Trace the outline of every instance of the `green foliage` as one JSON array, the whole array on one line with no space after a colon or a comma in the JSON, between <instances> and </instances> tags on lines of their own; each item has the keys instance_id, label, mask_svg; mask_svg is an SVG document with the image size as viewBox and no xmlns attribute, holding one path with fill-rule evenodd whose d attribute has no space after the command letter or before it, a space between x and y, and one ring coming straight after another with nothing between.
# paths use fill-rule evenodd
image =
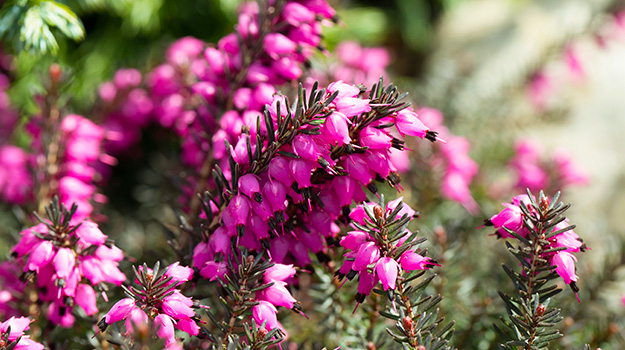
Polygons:
<instances>
[{"instance_id":1,"label":"green foliage","mask_svg":"<svg viewBox=\"0 0 625 350\"><path fill-rule=\"evenodd\" d=\"M16 52L23 50L41 54L49 53L56 54L59 49L58 39L54 32L56 30L72 40L79 41L85 38L85 30L82 23L76 15L68 6L52 0L13 0L5 3L0 13L0 39L11 42Z\"/></svg>"}]
</instances>

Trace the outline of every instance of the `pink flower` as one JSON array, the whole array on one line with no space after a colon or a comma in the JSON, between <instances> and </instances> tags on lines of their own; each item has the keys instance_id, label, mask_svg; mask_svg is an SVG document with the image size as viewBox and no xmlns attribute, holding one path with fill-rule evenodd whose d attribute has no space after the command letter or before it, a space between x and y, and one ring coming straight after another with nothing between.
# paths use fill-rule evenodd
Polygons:
<instances>
[{"instance_id":1,"label":"pink flower","mask_svg":"<svg viewBox=\"0 0 625 350\"><path fill-rule=\"evenodd\" d=\"M393 138L387 132L370 126L363 129L359 135L360 141L362 146L368 147L373 150L387 150L391 148Z\"/></svg>"},{"instance_id":2,"label":"pink flower","mask_svg":"<svg viewBox=\"0 0 625 350\"><path fill-rule=\"evenodd\" d=\"M95 315L98 311L96 304L96 295L94 289L90 285L86 284L79 284L76 289L76 294L74 300L78 306L82 308L88 316Z\"/></svg>"},{"instance_id":3,"label":"pink flower","mask_svg":"<svg viewBox=\"0 0 625 350\"><path fill-rule=\"evenodd\" d=\"M558 251L553 257L551 263L557 266L555 270L563 279L566 284L577 281L578 277L575 273L575 262L578 260L575 256L568 252L562 251Z\"/></svg>"},{"instance_id":4,"label":"pink flower","mask_svg":"<svg viewBox=\"0 0 625 350\"><path fill-rule=\"evenodd\" d=\"M257 293L257 298L267 301L276 306L282 306L291 310L297 301L286 288L286 283L278 281L273 281L273 285L267 288L262 290Z\"/></svg>"},{"instance_id":5,"label":"pink flower","mask_svg":"<svg viewBox=\"0 0 625 350\"><path fill-rule=\"evenodd\" d=\"M185 332L192 336L197 336L199 333L200 328L197 323L193 320L188 318L182 318L177 321L175 325L176 328Z\"/></svg>"},{"instance_id":6,"label":"pink flower","mask_svg":"<svg viewBox=\"0 0 625 350\"><path fill-rule=\"evenodd\" d=\"M46 265L53 259L54 255L54 246L50 241L44 240L37 244L30 255L26 266L28 270L32 271L39 272L39 269Z\"/></svg>"},{"instance_id":7,"label":"pink flower","mask_svg":"<svg viewBox=\"0 0 625 350\"><path fill-rule=\"evenodd\" d=\"M8 338L9 341L13 341L22 335L25 331L29 329L29 325L32 321L26 317L18 317L20 318L11 317L10 319L4 322L0 323L0 333L6 333L10 326L10 332Z\"/></svg>"},{"instance_id":8,"label":"pink flower","mask_svg":"<svg viewBox=\"0 0 625 350\"><path fill-rule=\"evenodd\" d=\"M357 291L356 300L360 303L362 303L367 295L371 292L379 280L377 274L367 272L363 271L364 272L360 273L359 282Z\"/></svg>"},{"instance_id":9,"label":"pink flower","mask_svg":"<svg viewBox=\"0 0 625 350\"><path fill-rule=\"evenodd\" d=\"M503 238L509 238L513 236L506 231L503 227L505 227L520 234L524 236L527 235L523 228L523 215L520 208L516 205L508 203L502 203L506 208L499 213L491 217L490 221L497 230L498 235Z\"/></svg>"},{"instance_id":10,"label":"pink flower","mask_svg":"<svg viewBox=\"0 0 625 350\"><path fill-rule=\"evenodd\" d=\"M354 116L371 111L371 107L369 104L370 100L352 97L344 97L334 101L336 108L337 112L342 113L348 117Z\"/></svg>"},{"instance_id":11,"label":"pink flower","mask_svg":"<svg viewBox=\"0 0 625 350\"><path fill-rule=\"evenodd\" d=\"M60 248L57 252L53 260L55 271L56 269L57 278L68 278L70 271L74 269L75 265L75 258L74 254L71 249L67 248Z\"/></svg>"},{"instance_id":12,"label":"pink flower","mask_svg":"<svg viewBox=\"0 0 625 350\"><path fill-rule=\"evenodd\" d=\"M282 328L277 319L277 309L270 303L266 301L261 300L258 304L252 307L252 315L256 323L261 326L265 321L266 329L271 330L275 328Z\"/></svg>"},{"instance_id":13,"label":"pink flower","mask_svg":"<svg viewBox=\"0 0 625 350\"><path fill-rule=\"evenodd\" d=\"M324 123L324 135L328 138L330 142L337 142L339 145L348 144L351 142L351 138L349 135L348 118L342 113L338 112L334 112L329 115L326 119Z\"/></svg>"},{"instance_id":14,"label":"pink flower","mask_svg":"<svg viewBox=\"0 0 625 350\"><path fill-rule=\"evenodd\" d=\"M296 27L303 23L309 23L315 21L315 13L311 11L303 5L295 2L288 2L284 7L282 14L288 23Z\"/></svg>"},{"instance_id":15,"label":"pink flower","mask_svg":"<svg viewBox=\"0 0 625 350\"><path fill-rule=\"evenodd\" d=\"M239 177L238 183L239 191L244 194L250 198L254 199L257 201L261 201L262 197L260 194L260 187L257 175L251 174L247 174Z\"/></svg>"},{"instance_id":16,"label":"pink flower","mask_svg":"<svg viewBox=\"0 0 625 350\"><path fill-rule=\"evenodd\" d=\"M285 36L279 33L271 33L266 35L263 42L265 50L272 58L277 59L280 55L293 53L296 50L297 46L294 42Z\"/></svg>"},{"instance_id":17,"label":"pink flower","mask_svg":"<svg viewBox=\"0 0 625 350\"><path fill-rule=\"evenodd\" d=\"M393 259L388 257L384 257L379 259L375 266L375 271L382 284L385 291L389 289L395 289L395 284L397 277L399 268L398 263Z\"/></svg>"},{"instance_id":18,"label":"pink flower","mask_svg":"<svg viewBox=\"0 0 625 350\"><path fill-rule=\"evenodd\" d=\"M234 197L230 202L228 208L234 219L235 223L238 227L246 224L250 209L250 203L248 198L244 195L239 194Z\"/></svg>"},{"instance_id":19,"label":"pink flower","mask_svg":"<svg viewBox=\"0 0 625 350\"><path fill-rule=\"evenodd\" d=\"M168 346L176 342L175 337L174 323L171 317L167 315L163 314L158 314L154 319L154 325L156 329L156 332L159 337L165 341L165 345Z\"/></svg>"},{"instance_id":20,"label":"pink flower","mask_svg":"<svg viewBox=\"0 0 625 350\"><path fill-rule=\"evenodd\" d=\"M184 318L189 318L195 316L195 311L190 307L193 305L193 301L189 298L183 295L180 292L176 291L173 294L163 298L162 308L163 312L175 319Z\"/></svg>"},{"instance_id":21,"label":"pink flower","mask_svg":"<svg viewBox=\"0 0 625 350\"><path fill-rule=\"evenodd\" d=\"M111 324L119 321L126 318L130 313L133 309L137 308L134 298L125 298L120 300L116 303L113 306L109 311L103 318L106 324Z\"/></svg>"},{"instance_id":22,"label":"pink flower","mask_svg":"<svg viewBox=\"0 0 625 350\"><path fill-rule=\"evenodd\" d=\"M133 334L135 333L135 328L145 326L147 325L149 319L147 314L140 308L134 308L125 320L126 335Z\"/></svg>"},{"instance_id":23,"label":"pink flower","mask_svg":"<svg viewBox=\"0 0 625 350\"><path fill-rule=\"evenodd\" d=\"M340 240L340 244L343 248L352 250L356 251L362 244L369 240L369 234L361 231L350 231L347 235ZM356 212L352 210L352 214L350 214L350 218L354 219L351 215ZM364 215L364 210L362 210L362 211Z\"/></svg>"},{"instance_id":24,"label":"pink flower","mask_svg":"<svg viewBox=\"0 0 625 350\"><path fill-rule=\"evenodd\" d=\"M441 266L431 261L430 257L424 257L411 250L407 250L409 251L404 252L400 258L400 263L402 268L409 271L427 269L431 268L433 266Z\"/></svg>"},{"instance_id":25,"label":"pink flower","mask_svg":"<svg viewBox=\"0 0 625 350\"><path fill-rule=\"evenodd\" d=\"M300 189L307 188L312 186L311 179L310 179L313 172L317 167L317 163L315 163L301 159L293 159L290 163L290 169L292 176L297 183Z\"/></svg>"},{"instance_id":26,"label":"pink flower","mask_svg":"<svg viewBox=\"0 0 625 350\"><path fill-rule=\"evenodd\" d=\"M354 261L353 270L361 272L365 270L369 264L375 263L379 259L380 253L379 248L377 247L375 242L369 241L362 244L359 248Z\"/></svg>"},{"instance_id":27,"label":"pink flower","mask_svg":"<svg viewBox=\"0 0 625 350\"><path fill-rule=\"evenodd\" d=\"M227 271L227 267L224 262L220 262L209 261L205 265L200 271L200 275L207 278L211 281L218 279L220 279L224 276Z\"/></svg>"},{"instance_id":28,"label":"pink flower","mask_svg":"<svg viewBox=\"0 0 625 350\"><path fill-rule=\"evenodd\" d=\"M178 284L189 281L193 275L193 269L188 267L183 266L182 267L178 261L170 265L167 269L165 275L168 277L172 277L172 281L176 281Z\"/></svg>"},{"instance_id":29,"label":"pink flower","mask_svg":"<svg viewBox=\"0 0 625 350\"><path fill-rule=\"evenodd\" d=\"M291 265L279 264L277 263L265 270L263 278L266 282L277 281L284 281L294 276L296 272L295 268Z\"/></svg>"}]
</instances>

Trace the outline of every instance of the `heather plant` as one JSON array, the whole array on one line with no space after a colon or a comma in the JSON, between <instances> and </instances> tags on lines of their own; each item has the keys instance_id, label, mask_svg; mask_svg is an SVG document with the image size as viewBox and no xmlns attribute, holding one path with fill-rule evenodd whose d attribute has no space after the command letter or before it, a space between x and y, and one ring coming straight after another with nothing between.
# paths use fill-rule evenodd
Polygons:
<instances>
[{"instance_id":1,"label":"heather plant","mask_svg":"<svg viewBox=\"0 0 625 350\"><path fill-rule=\"evenodd\" d=\"M545 349L563 345L562 338L574 333L575 321L585 304L584 271L576 268L577 254L588 249L562 214L570 207L558 202L559 195L534 197L530 191L563 189L587 181L565 156L546 157L524 142L508 165L519 174L515 189L528 188L528 194L516 196L485 223L516 260L499 256L493 238L473 229L500 196L490 193L480 164L472 158L473 137L458 135L452 125L463 121L410 99L402 84L389 83L388 67L395 53L347 40L327 45L322 28L345 24L326 0L262 0L241 4L230 28L217 40L178 35L162 56L142 66L127 65L97 84L97 101L71 101L71 92L80 81L78 68L49 63L29 106L11 107L6 91L21 83L10 65L0 65L6 75L0 75L0 192L3 212L18 222L1 242L10 242L0 268L0 327L0 349L85 348L108 349L261 349L277 348L424 349L487 348L499 344L500 349ZM61 61L67 45L53 29L74 40L83 38L83 25L69 8L50 0L39 3L13 1L3 5L0 33L13 46L17 63L28 60L18 50L58 53ZM569 307L558 298L562 283L569 285L581 305ZM574 51L568 48L566 59L574 72L583 73ZM139 230L131 224L145 219L146 203L155 224ZM45 24L40 38L32 30L37 18ZM128 193L146 200L126 203ZM133 5L111 3L116 12ZM479 250L469 245L470 240L480 240ZM502 259L503 271L491 270ZM43 12L48 5L58 16ZM498 291L503 301L491 301Z\"/></svg>"}]
</instances>

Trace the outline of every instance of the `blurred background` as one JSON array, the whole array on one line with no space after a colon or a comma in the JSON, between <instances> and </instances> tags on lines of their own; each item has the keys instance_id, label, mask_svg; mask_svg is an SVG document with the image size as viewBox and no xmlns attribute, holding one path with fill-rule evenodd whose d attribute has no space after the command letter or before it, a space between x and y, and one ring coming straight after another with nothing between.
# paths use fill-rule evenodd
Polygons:
<instances>
[{"instance_id":1,"label":"blurred background","mask_svg":"<svg viewBox=\"0 0 625 350\"><path fill-rule=\"evenodd\" d=\"M429 241L430 253L443 265L433 287L446 298L442 312L457 321L455 346L465 349L494 349L498 337L491 325L504 308L495 290L513 290L499 265L503 260L514 264L502 244L485 229L475 228L501 209L500 203L519 193L519 154L528 154L552 176L547 183L547 195L562 188L562 199L573 204L568 216L591 249L581 256L578 266L581 305L567 287L555 303L564 309L563 334L557 348L580 348L585 343L605 349L625 349L625 307L621 299L625 291L625 225L620 221L625 215L625 11L625 2L612 0L367 0L359 1L330 1L338 10L339 24L324 31L325 44L330 52L346 39L367 47L384 47L392 57L387 68L391 80L403 91L408 91L415 106L439 109L451 133L469 139L471 157L481 167L470 188L479 208L471 214L459 204L441 197L417 166L404 180L406 202L422 212L418 228ZM166 47L179 37L192 36L213 43L233 30L239 0L70 0L58 3L79 18L85 33L60 31L50 26L51 37L44 35L25 42L13 28L35 26L38 22L19 22L20 15L11 15L25 2L5 0L0 24L5 54L12 55L2 66L12 82L8 91L11 104L20 111L22 123L38 111L34 96L43 91L42 81L52 61L60 64L67 78L65 109L96 119L97 88L122 67L134 67L145 73L161 63ZM110 183L104 190L109 199L104 228L132 257L150 264L169 251L166 241L176 237L164 222L176 225L175 194L167 168L176 156L176 141L162 142L157 128L147 128L137 152L120 159ZM15 208L2 211L2 237L13 237L24 214ZM349 317L339 318L340 323L322 334L328 347L344 344L337 336L349 328ZM573 182L548 172L565 161L578 177ZM305 337L316 329L302 321L302 332L293 332L293 342L306 344ZM329 56L319 53L312 66L323 66ZM29 139L17 133L16 141L26 146ZM1 244L0 253L7 254L8 245ZM312 343L301 348L319 348ZM352 339L354 349L360 340Z\"/></svg>"}]
</instances>

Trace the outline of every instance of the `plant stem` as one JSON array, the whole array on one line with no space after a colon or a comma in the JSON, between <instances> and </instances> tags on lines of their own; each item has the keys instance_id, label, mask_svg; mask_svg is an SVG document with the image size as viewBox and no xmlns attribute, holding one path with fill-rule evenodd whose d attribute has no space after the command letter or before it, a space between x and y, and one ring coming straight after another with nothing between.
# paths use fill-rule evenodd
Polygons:
<instances>
[{"instance_id":1,"label":"plant stem","mask_svg":"<svg viewBox=\"0 0 625 350\"><path fill-rule=\"evenodd\" d=\"M46 116L45 123L45 128L44 135L47 135L49 141L45 150L45 159L43 163L39 165L39 169L41 177L38 186L37 197L37 212L42 216L45 212L45 207L49 202L51 198L51 194L58 187L56 176L59 170L58 162L61 137L58 127L60 116L60 111L57 102L58 97L56 82L53 80L45 99L43 114Z\"/></svg>"}]
</instances>

